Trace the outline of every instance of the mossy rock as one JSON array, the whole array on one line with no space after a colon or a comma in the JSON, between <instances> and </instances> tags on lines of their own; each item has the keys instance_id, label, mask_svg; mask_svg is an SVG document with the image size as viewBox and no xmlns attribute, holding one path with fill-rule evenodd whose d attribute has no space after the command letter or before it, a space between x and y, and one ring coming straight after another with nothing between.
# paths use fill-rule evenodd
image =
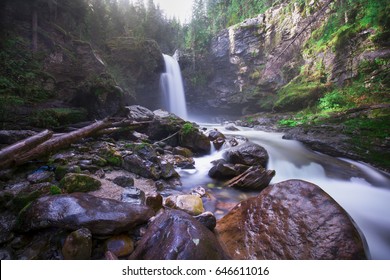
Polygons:
<instances>
[{"instance_id":1,"label":"mossy rock","mask_svg":"<svg viewBox=\"0 0 390 280\"><path fill-rule=\"evenodd\" d=\"M43 127L47 128L70 124L79 122L83 121L87 119L87 112L85 109L73 108L51 108L49 109L44 109L36 111L32 117L31 124L39 127Z\"/></svg>"},{"instance_id":2,"label":"mossy rock","mask_svg":"<svg viewBox=\"0 0 390 280\"><path fill-rule=\"evenodd\" d=\"M65 175L65 176L60 182L60 188L62 188L66 193L83 192L87 192L94 191L99 189L101 185L100 181L94 178L84 174L69 173Z\"/></svg>"}]
</instances>

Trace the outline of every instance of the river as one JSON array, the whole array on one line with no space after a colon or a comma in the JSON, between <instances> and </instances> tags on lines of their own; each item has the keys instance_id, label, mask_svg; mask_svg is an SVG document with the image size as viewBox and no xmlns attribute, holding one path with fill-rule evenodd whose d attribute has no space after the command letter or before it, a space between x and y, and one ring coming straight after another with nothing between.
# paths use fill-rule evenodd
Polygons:
<instances>
[{"instance_id":1,"label":"river","mask_svg":"<svg viewBox=\"0 0 390 280\"><path fill-rule=\"evenodd\" d=\"M372 259L390 259L390 175L379 171L365 164L346 159L331 157L308 149L302 144L296 141L282 139L283 134L266 132L240 127L240 131L227 131L221 125L203 125L208 128L216 128L226 135L237 135L246 137L251 141L261 145L268 151L270 159L267 168L275 170L276 174L271 183L275 183L289 179L300 179L311 182L319 186L339 203L350 215L366 238ZM254 196L258 193L245 193L231 189L227 189L217 185L215 181L208 177L208 171L212 166L211 161L221 158L224 151L212 151L210 155L195 158L195 170L189 171L181 170L182 182L184 187L189 189L200 185L204 186L213 196L226 203L234 204L250 196ZM216 211L216 217L221 217L224 213Z\"/></svg>"}]
</instances>

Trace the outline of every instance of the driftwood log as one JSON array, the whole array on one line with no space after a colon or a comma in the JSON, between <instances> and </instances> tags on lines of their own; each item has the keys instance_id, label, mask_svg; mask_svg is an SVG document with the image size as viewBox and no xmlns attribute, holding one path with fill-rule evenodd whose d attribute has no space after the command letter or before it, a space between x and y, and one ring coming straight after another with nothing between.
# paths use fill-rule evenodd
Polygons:
<instances>
[{"instance_id":1,"label":"driftwood log","mask_svg":"<svg viewBox=\"0 0 390 280\"><path fill-rule=\"evenodd\" d=\"M2 169L21 165L27 162L49 154L66 147L73 143L74 143L83 138L93 136L97 134L101 135L107 133L111 133L120 129L127 128L134 129L140 126L147 124L151 122L142 122L138 123L133 121L125 120L113 123L110 119L104 119L68 133L59 134L53 135L53 131L46 130L38 134L18 142L5 148L0 151L0 169Z\"/></svg>"}]
</instances>

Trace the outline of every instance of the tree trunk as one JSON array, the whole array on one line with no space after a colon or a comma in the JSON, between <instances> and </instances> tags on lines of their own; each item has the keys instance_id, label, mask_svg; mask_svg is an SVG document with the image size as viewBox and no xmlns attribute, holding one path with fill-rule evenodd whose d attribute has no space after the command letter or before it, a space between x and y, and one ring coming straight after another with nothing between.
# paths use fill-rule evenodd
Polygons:
<instances>
[{"instance_id":1,"label":"tree trunk","mask_svg":"<svg viewBox=\"0 0 390 280\"><path fill-rule=\"evenodd\" d=\"M24 140L22 140L12 145L5 148L0 151L0 168L3 168L13 164L13 162L18 155L23 154L32 149L43 142L51 138L54 132L46 130L39 133Z\"/></svg>"},{"instance_id":2,"label":"tree trunk","mask_svg":"<svg viewBox=\"0 0 390 280\"><path fill-rule=\"evenodd\" d=\"M110 126L111 122L106 119L101 121L98 121L90 125L69 133L63 134L52 138L47 141L42 143L28 151L24 148L17 149L13 148L14 154L6 153L10 158L0 163L0 168L5 168L13 166L18 166L23 164L29 161L40 157L56 151L62 148L64 148L77 141L83 138L88 137L100 130ZM31 142L31 138L27 138L26 142ZM12 147L4 149L8 150ZM36 145L30 145L31 147Z\"/></svg>"}]
</instances>

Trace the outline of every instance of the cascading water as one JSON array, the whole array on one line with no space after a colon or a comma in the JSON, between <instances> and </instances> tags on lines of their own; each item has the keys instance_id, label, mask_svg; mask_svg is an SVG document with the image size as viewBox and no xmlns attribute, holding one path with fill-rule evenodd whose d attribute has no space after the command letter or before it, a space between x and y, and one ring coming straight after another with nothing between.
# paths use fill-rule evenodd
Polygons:
<instances>
[{"instance_id":1,"label":"cascading water","mask_svg":"<svg viewBox=\"0 0 390 280\"><path fill-rule=\"evenodd\" d=\"M169 55L163 54L165 64L166 72L161 74L160 83L160 87L164 97L165 105L166 109L170 112L175 114L183 119L187 119L187 111L183 83L180 68L178 61Z\"/></svg>"},{"instance_id":2,"label":"cascading water","mask_svg":"<svg viewBox=\"0 0 390 280\"><path fill-rule=\"evenodd\" d=\"M271 182L274 183L290 179L302 179L313 183L319 186L335 199L348 213L354 220L365 236L373 259L390 259L390 175L380 172L366 165L350 160L335 158L306 149L303 144L292 140L284 140L281 133L270 133L243 128L239 131L229 131L217 125L211 126L206 125L211 128L216 128L226 135L238 135L246 137L251 141L262 145L269 153L268 169L276 170L276 175ZM190 188L200 185L212 187L207 191L225 203L236 203L251 196L257 195L259 193L245 193L232 189L225 188L214 185L215 181L208 177L208 170L213 166L210 162L221 158L224 151L217 151L212 154L201 158L195 158L195 164L196 170L190 171L181 171L183 186ZM225 214L221 213L220 217Z\"/></svg>"}]
</instances>

